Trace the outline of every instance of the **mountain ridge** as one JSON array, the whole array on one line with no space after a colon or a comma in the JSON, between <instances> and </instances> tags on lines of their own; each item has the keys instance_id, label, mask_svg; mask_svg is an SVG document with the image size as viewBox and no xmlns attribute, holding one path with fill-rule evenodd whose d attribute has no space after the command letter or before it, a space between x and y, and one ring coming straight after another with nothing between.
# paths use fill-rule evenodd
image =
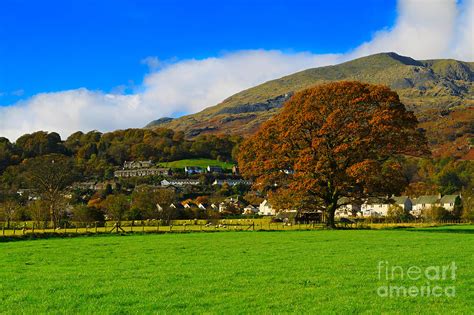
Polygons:
<instances>
[{"instance_id":1,"label":"mountain ridge","mask_svg":"<svg viewBox=\"0 0 474 315\"><path fill-rule=\"evenodd\" d=\"M450 155L455 155L456 151L465 151L474 132L474 83L474 63L450 59L417 60L390 52L376 54L329 66L308 69L275 79L237 93L227 98L219 104L208 107L197 113L181 117L162 123L158 126L185 132L186 136L191 138L205 133L227 133L248 135L256 131L261 124L277 113L284 103L294 92L319 84L336 81L351 80L387 85L398 93L403 103L418 116L421 127L426 129L428 138L435 152L440 150L449 152Z\"/></svg>"}]
</instances>

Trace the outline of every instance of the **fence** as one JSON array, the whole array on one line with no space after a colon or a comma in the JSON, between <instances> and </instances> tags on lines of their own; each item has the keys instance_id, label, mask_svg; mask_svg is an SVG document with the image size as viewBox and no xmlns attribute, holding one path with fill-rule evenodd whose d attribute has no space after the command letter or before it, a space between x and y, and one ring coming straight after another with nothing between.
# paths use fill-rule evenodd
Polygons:
<instances>
[{"instance_id":1,"label":"fence","mask_svg":"<svg viewBox=\"0 0 474 315\"><path fill-rule=\"evenodd\" d=\"M307 230L322 229L324 225L318 224L291 224L275 222L240 222L209 224L198 223L192 224L174 224L164 225L159 222L153 222L142 221L131 224L122 224L118 225L109 221L105 224L97 222L89 223L88 224L79 222L71 223L66 223L59 227L54 229L43 224L39 226L33 223L21 225L22 224L12 224L12 228L7 228L5 224L0 233L3 237L49 234L61 235L82 234L126 233L171 233L228 231L276 231L299 230Z\"/></svg>"},{"instance_id":2,"label":"fence","mask_svg":"<svg viewBox=\"0 0 474 315\"><path fill-rule=\"evenodd\" d=\"M279 222L273 222L269 220L219 220L212 223L208 223L204 220L179 220L173 221L168 225L164 225L161 221L126 221L118 225L114 222L91 222L87 223L79 222L62 223L60 227L53 228L44 223L38 224L31 222L10 222L9 224L0 222L1 227L0 236L3 237L54 235L60 236L61 235L99 234L122 233L175 233L198 232L237 231L286 231L313 230L324 229L325 225L323 223L295 224ZM375 222L365 221L343 222L338 223L339 227L358 229L381 229L395 227L420 227L471 223L463 220L444 220L437 222L418 221L402 222Z\"/></svg>"}]
</instances>

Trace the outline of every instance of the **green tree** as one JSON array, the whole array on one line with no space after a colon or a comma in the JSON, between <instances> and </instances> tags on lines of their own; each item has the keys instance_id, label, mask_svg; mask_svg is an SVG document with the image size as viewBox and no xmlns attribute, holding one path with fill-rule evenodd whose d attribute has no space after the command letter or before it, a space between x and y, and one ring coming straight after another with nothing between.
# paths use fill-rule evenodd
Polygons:
<instances>
[{"instance_id":1,"label":"green tree","mask_svg":"<svg viewBox=\"0 0 474 315\"><path fill-rule=\"evenodd\" d=\"M104 202L104 205L108 219L116 222L120 227L120 222L125 219L126 215L130 208L130 202L127 196L122 194L116 195L108 195Z\"/></svg>"},{"instance_id":2,"label":"green tree","mask_svg":"<svg viewBox=\"0 0 474 315\"><path fill-rule=\"evenodd\" d=\"M72 218L74 221L86 223L90 223L100 221L98 222L103 222L104 220L104 216L103 212L99 209L94 207L89 207L86 205L82 204L78 204L73 207L72 214Z\"/></svg>"}]
</instances>

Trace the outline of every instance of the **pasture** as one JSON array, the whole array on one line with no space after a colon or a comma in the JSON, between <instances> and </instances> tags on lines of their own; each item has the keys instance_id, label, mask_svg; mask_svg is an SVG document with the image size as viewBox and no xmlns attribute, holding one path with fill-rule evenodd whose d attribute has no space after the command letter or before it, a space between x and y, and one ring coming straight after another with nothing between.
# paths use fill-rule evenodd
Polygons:
<instances>
[{"instance_id":1,"label":"pasture","mask_svg":"<svg viewBox=\"0 0 474 315\"><path fill-rule=\"evenodd\" d=\"M335 230L254 232L139 234L117 236L111 235L71 238L58 238L0 243L0 304L2 313L203 313L267 313L271 312L338 313L382 312L389 313L473 313L474 291L474 227L469 225L443 227L391 230ZM416 266L422 269L431 266L444 266L455 262L457 268L455 278L429 281L431 286L455 286L455 296L380 297L377 291L388 282L401 286L426 286L427 279L412 280L407 278L388 281L381 276L380 261L406 269Z\"/></svg>"}]
</instances>

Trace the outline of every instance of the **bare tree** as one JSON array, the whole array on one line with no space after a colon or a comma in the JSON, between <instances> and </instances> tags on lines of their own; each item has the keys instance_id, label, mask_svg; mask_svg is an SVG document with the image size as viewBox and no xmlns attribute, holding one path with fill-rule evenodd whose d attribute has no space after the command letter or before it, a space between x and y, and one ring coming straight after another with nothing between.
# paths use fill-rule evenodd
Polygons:
<instances>
[{"instance_id":1,"label":"bare tree","mask_svg":"<svg viewBox=\"0 0 474 315\"><path fill-rule=\"evenodd\" d=\"M49 209L49 213L52 226L56 228L59 223L61 211L64 210L65 204L64 194L67 188L75 179L75 174L73 161L69 158L63 155L57 154L51 154L29 160L25 163L26 169L25 175L31 187L35 188L41 199Z\"/></svg>"},{"instance_id":2,"label":"bare tree","mask_svg":"<svg viewBox=\"0 0 474 315\"><path fill-rule=\"evenodd\" d=\"M27 209L30 216L34 222L37 227L44 226L42 227L47 227L47 223L49 218L49 212L47 204L44 201L40 200L35 200L29 204Z\"/></svg>"},{"instance_id":3,"label":"bare tree","mask_svg":"<svg viewBox=\"0 0 474 315\"><path fill-rule=\"evenodd\" d=\"M10 223L17 218L20 210L20 206L16 201L12 200L6 200L0 204L0 218L5 221L7 225L8 226L5 227L10 228Z\"/></svg>"},{"instance_id":4,"label":"bare tree","mask_svg":"<svg viewBox=\"0 0 474 315\"><path fill-rule=\"evenodd\" d=\"M173 216L176 212L175 208L171 207L171 204L176 200L176 195L174 191L170 189L161 189L156 192L155 199L158 212L158 218L164 222L165 224L169 224Z\"/></svg>"}]
</instances>

